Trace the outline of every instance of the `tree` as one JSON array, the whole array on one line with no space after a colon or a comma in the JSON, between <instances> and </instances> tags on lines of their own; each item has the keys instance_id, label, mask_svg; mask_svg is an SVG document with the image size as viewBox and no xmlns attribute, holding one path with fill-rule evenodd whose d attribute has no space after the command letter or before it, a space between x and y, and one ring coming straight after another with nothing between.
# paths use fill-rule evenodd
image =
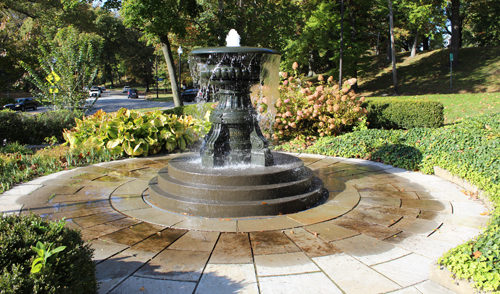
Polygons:
<instances>
[{"instance_id":1,"label":"tree","mask_svg":"<svg viewBox=\"0 0 500 294\"><path fill-rule=\"evenodd\" d=\"M79 32L75 27L70 27L59 29L54 39L39 45L40 50L39 59L40 68L34 68L28 64L23 62L21 63L29 74L31 80L37 87L39 91L33 91L33 95L40 100L47 102L60 109L64 107L74 109L80 106L81 101L88 97L88 93L85 87L90 88L97 72L98 57L102 46L102 38L94 34L84 33Z\"/></svg>"},{"instance_id":2,"label":"tree","mask_svg":"<svg viewBox=\"0 0 500 294\"><path fill-rule=\"evenodd\" d=\"M450 47L451 54L453 54L453 58L452 65L454 68L458 68L459 62L459 51L461 40L460 42L461 36L461 29L460 6L460 0L451 0L451 27L452 27Z\"/></svg>"},{"instance_id":3,"label":"tree","mask_svg":"<svg viewBox=\"0 0 500 294\"><path fill-rule=\"evenodd\" d=\"M397 82L396 61L395 51L394 32L393 27L394 29L393 21L393 17L392 0L386 0L388 1L389 9L390 29L391 44L392 66L393 77L394 87L394 94L398 96Z\"/></svg>"},{"instance_id":4,"label":"tree","mask_svg":"<svg viewBox=\"0 0 500 294\"><path fill-rule=\"evenodd\" d=\"M133 27L143 32L149 41L159 41L161 45L169 73L175 106L180 106L184 104L180 98L179 87L177 82L173 58L171 49L170 34L178 35L182 37L186 34L186 29L198 12L199 8L195 0L182 0L184 1L168 0L163 1L155 0L123 0L120 12L124 19L124 24L129 27Z\"/></svg>"}]
</instances>

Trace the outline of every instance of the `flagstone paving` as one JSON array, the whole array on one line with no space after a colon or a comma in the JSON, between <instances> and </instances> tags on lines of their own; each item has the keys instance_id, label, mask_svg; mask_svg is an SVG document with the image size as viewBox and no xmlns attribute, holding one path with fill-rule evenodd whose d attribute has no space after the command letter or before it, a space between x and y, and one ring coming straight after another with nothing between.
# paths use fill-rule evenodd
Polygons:
<instances>
[{"instance_id":1,"label":"flagstone paving","mask_svg":"<svg viewBox=\"0 0 500 294\"><path fill-rule=\"evenodd\" d=\"M438 177L412 172L375 162L302 154L295 154L322 179L329 193L315 207L299 213L269 217L230 219L210 219L178 214L158 209L148 199L148 181L176 155L124 160L100 164L52 174L18 186L0 195L0 212L11 214L35 213L52 220L65 218L69 227L81 230L83 238L95 249L94 256L101 293L369 293L454 293L429 280L429 265L446 251L479 234L487 221L486 207L481 201L469 199L458 186Z\"/></svg>"}]
</instances>

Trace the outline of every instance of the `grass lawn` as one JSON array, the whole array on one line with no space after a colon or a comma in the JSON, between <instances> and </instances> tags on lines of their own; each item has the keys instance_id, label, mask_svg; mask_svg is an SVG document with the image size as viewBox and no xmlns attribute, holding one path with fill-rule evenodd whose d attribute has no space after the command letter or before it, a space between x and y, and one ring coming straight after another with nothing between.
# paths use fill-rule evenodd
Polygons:
<instances>
[{"instance_id":1,"label":"grass lawn","mask_svg":"<svg viewBox=\"0 0 500 294\"><path fill-rule=\"evenodd\" d=\"M445 124L451 124L464 118L469 117L474 117L483 114L491 114L500 112L500 93L480 93L458 94L430 94L406 96L400 96L397 98L406 99L426 99L443 103L444 107L445 120ZM374 100L379 97L370 97L366 100Z\"/></svg>"}]
</instances>

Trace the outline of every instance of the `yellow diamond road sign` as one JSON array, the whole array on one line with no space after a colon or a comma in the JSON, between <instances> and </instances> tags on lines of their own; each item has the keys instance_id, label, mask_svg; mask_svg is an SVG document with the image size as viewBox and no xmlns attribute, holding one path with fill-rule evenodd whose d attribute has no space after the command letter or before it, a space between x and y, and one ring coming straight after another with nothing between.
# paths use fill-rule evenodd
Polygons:
<instances>
[{"instance_id":1,"label":"yellow diamond road sign","mask_svg":"<svg viewBox=\"0 0 500 294\"><path fill-rule=\"evenodd\" d=\"M53 71L46 77L46 80L52 85L54 85L54 83L58 82L61 78Z\"/></svg>"}]
</instances>

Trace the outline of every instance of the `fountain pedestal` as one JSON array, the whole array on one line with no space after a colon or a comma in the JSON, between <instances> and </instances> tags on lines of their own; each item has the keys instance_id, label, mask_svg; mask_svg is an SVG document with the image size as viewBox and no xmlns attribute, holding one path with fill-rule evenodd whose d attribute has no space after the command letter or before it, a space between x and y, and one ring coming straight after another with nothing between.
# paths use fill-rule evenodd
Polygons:
<instances>
[{"instance_id":1,"label":"fountain pedestal","mask_svg":"<svg viewBox=\"0 0 500 294\"><path fill-rule=\"evenodd\" d=\"M273 50L260 48L246 47L217 47L215 48L206 48L195 50L190 53L191 58L190 64L194 78L204 88L211 87L218 102L216 109L211 113L210 118L212 125L211 129L204 140L204 144L200 152L203 166L210 167L249 163L261 166L273 166L273 157L268 147L268 143L261 132L257 119L257 114L251 102L250 95L250 87L260 82L262 58L269 54L279 54Z\"/></svg>"}]
</instances>

